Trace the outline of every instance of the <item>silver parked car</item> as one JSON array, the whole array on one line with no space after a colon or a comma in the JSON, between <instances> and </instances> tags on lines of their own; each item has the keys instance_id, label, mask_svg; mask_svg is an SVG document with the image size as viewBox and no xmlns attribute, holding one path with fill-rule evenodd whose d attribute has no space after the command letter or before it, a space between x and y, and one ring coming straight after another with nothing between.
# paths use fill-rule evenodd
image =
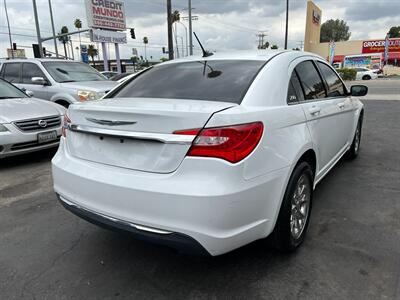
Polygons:
<instances>
[{"instance_id":1,"label":"silver parked car","mask_svg":"<svg viewBox=\"0 0 400 300\"><path fill-rule=\"evenodd\" d=\"M58 146L61 134L61 119L65 113L66 109L60 105L46 101L30 97L21 90L5 80L0 79L0 158L26 153Z\"/></svg>"},{"instance_id":2,"label":"silver parked car","mask_svg":"<svg viewBox=\"0 0 400 300\"><path fill-rule=\"evenodd\" d=\"M104 95L119 83L108 80L95 69L86 64L78 62L55 59L14 59L1 62L0 76L10 82L22 89L32 91L37 98L44 99L57 103L66 107L73 103L100 99Z\"/></svg>"}]
</instances>

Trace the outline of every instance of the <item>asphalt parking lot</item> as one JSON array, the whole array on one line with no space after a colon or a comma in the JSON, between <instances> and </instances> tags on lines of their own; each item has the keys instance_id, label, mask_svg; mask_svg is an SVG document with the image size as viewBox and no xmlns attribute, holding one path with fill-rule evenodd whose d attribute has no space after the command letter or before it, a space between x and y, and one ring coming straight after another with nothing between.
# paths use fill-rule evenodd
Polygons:
<instances>
[{"instance_id":1,"label":"asphalt parking lot","mask_svg":"<svg viewBox=\"0 0 400 300\"><path fill-rule=\"evenodd\" d=\"M296 254L286 255L278 253L266 241L259 241L228 254L214 258L192 257L180 254L172 250L138 241L127 235L107 231L79 219L62 208L56 199L51 186L50 160L55 151L43 152L0 160L0 299L212 299L216 298L281 299L400 299L400 101L383 101L365 100L366 110L360 157L353 162L342 160L318 186L315 192L314 204L308 236L302 248ZM400 81L396 81L394 89L399 88Z\"/></svg>"}]
</instances>

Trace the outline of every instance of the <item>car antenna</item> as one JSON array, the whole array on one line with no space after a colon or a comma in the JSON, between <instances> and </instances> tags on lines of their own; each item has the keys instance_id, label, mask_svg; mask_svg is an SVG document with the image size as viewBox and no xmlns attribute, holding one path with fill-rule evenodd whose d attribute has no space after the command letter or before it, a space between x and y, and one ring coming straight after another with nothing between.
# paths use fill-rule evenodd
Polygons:
<instances>
[{"instance_id":1,"label":"car antenna","mask_svg":"<svg viewBox=\"0 0 400 300\"><path fill-rule=\"evenodd\" d=\"M200 41L196 33L194 31L193 33L202 50L203 54L202 58L203 57L208 57L213 55L213 53L206 51Z\"/></svg>"}]
</instances>

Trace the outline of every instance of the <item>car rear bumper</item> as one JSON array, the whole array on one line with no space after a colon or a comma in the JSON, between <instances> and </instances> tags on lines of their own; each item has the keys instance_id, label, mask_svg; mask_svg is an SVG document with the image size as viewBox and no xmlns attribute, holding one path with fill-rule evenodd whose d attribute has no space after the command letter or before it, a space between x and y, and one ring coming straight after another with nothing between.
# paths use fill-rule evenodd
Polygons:
<instances>
[{"instance_id":1,"label":"car rear bumper","mask_svg":"<svg viewBox=\"0 0 400 300\"><path fill-rule=\"evenodd\" d=\"M164 240L174 240L178 237L186 242L172 243L174 247L183 248L179 245L198 244L212 255L219 255L266 236L272 231L280 205L290 168L283 168L274 172L248 180L243 179L240 166L233 166L216 159L207 159L205 167L205 159L193 158L186 158L177 171L169 174L158 174L134 171L87 161L73 157L67 151L62 137L59 149L52 162L54 189L66 207L82 217L91 221L101 217L100 223L113 227L151 236L152 240L156 239L165 244ZM187 243L187 237L191 242Z\"/></svg>"},{"instance_id":2,"label":"car rear bumper","mask_svg":"<svg viewBox=\"0 0 400 300\"><path fill-rule=\"evenodd\" d=\"M44 143L38 143L37 137L38 131L32 132L22 132L17 129L11 124L5 124L5 125L9 131L4 132L0 132L0 158L18 155L51 148L58 147L61 134L61 127L51 128L39 132L53 131L54 129L57 133L57 140L52 141Z\"/></svg>"}]
</instances>

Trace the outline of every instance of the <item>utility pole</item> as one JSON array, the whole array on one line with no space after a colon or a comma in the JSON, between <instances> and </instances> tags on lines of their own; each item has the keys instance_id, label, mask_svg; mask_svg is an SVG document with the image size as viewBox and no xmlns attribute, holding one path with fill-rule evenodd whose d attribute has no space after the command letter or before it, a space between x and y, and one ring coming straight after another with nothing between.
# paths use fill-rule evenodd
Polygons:
<instances>
[{"instance_id":1,"label":"utility pole","mask_svg":"<svg viewBox=\"0 0 400 300\"><path fill-rule=\"evenodd\" d=\"M303 51L304 43L304 41L298 41L298 42L300 45L300 50Z\"/></svg>"},{"instance_id":2,"label":"utility pole","mask_svg":"<svg viewBox=\"0 0 400 300\"><path fill-rule=\"evenodd\" d=\"M173 60L174 56L172 31L172 20L171 16L172 12L171 4L171 0L167 0L167 18L168 36L168 52L169 60Z\"/></svg>"},{"instance_id":3,"label":"utility pole","mask_svg":"<svg viewBox=\"0 0 400 300\"><path fill-rule=\"evenodd\" d=\"M285 44L284 48L285 50L287 49L288 41L288 27L289 11L289 0L286 0L286 21L285 38Z\"/></svg>"},{"instance_id":4,"label":"utility pole","mask_svg":"<svg viewBox=\"0 0 400 300\"><path fill-rule=\"evenodd\" d=\"M193 48L192 31L192 11L191 0L188 0L188 8L189 26L189 51L190 55L193 55Z\"/></svg>"},{"instance_id":5,"label":"utility pole","mask_svg":"<svg viewBox=\"0 0 400 300\"><path fill-rule=\"evenodd\" d=\"M59 57L58 52L57 41L55 31L53 15L51 1L52 0L48 0L50 14L52 30L54 42L55 51L57 59Z\"/></svg>"},{"instance_id":6,"label":"utility pole","mask_svg":"<svg viewBox=\"0 0 400 300\"><path fill-rule=\"evenodd\" d=\"M257 33L258 41L258 49L263 49L264 43L264 37L268 36L262 31L262 33L261 31L258 35Z\"/></svg>"},{"instance_id":7,"label":"utility pole","mask_svg":"<svg viewBox=\"0 0 400 300\"><path fill-rule=\"evenodd\" d=\"M14 58L14 52L12 42L12 38L11 33L9 20L8 13L7 9L6 0L4 0L4 4L6 17L8 28L9 38L11 54L11 57Z\"/></svg>"},{"instance_id":8,"label":"utility pole","mask_svg":"<svg viewBox=\"0 0 400 300\"><path fill-rule=\"evenodd\" d=\"M37 10L36 0L33 0L33 6L35 22L37 34L38 43L39 49L40 57L43 57L43 50L41 37L40 33L40 29Z\"/></svg>"}]
</instances>

